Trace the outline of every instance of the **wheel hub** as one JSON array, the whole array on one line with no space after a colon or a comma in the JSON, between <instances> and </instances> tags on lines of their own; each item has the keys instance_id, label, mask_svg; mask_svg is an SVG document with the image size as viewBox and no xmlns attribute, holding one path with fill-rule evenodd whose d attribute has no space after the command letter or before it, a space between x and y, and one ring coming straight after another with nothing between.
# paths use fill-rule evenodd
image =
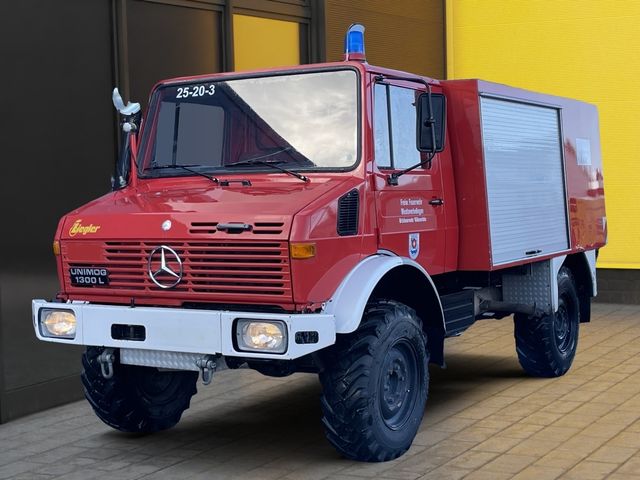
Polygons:
<instances>
[{"instance_id":1,"label":"wheel hub","mask_svg":"<svg viewBox=\"0 0 640 480\"><path fill-rule=\"evenodd\" d=\"M572 326L569 311L565 303L561 300L558 310L555 315L554 324L554 331L558 349L562 354L566 354L571 349L572 339Z\"/></svg>"},{"instance_id":2,"label":"wheel hub","mask_svg":"<svg viewBox=\"0 0 640 480\"><path fill-rule=\"evenodd\" d=\"M411 345L405 341L399 341L390 349L385 358L382 368L381 388L379 397L381 412L383 420L388 427L395 430L402 427L411 413L415 399L414 391L416 387L418 374L417 363L417 356Z\"/></svg>"}]
</instances>

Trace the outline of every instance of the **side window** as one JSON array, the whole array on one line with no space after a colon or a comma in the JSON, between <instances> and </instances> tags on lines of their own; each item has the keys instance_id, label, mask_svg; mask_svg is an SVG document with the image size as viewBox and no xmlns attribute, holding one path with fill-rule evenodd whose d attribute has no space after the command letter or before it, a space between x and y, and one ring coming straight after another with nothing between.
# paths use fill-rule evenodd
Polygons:
<instances>
[{"instance_id":1,"label":"side window","mask_svg":"<svg viewBox=\"0 0 640 480\"><path fill-rule=\"evenodd\" d=\"M376 84L374 91L374 137L376 165L380 168L404 169L420 162L420 153L416 148L416 90L381 84Z\"/></svg>"},{"instance_id":2,"label":"side window","mask_svg":"<svg viewBox=\"0 0 640 480\"><path fill-rule=\"evenodd\" d=\"M382 84L376 84L374 91L374 129L375 159L376 163L379 168L391 168L392 164L390 154L388 103L387 92L387 86Z\"/></svg>"},{"instance_id":3,"label":"side window","mask_svg":"<svg viewBox=\"0 0 640 480\"><path fill-rule=\"evenodd\" d=\"M391 110L391 125L393 165L395 169L404 169L419 163L420 161L420 153L417 149L416 142L416 117L417 113L416 104L416 91L412 89L390 86L389 90Z\"/></svg>"}]
</instances>

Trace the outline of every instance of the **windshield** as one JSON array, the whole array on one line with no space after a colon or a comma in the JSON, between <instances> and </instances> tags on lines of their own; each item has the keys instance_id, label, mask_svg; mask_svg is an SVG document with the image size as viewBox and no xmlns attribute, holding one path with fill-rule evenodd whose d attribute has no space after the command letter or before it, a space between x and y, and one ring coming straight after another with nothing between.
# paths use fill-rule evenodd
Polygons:
<instances>
[{"instance_id":1,"label":"windshield","mask_svg":"<svg viewBox=\"0 0 640 480\"><path fill-rule=\"evenodd\" d=\"M277 164L291 170L347 169L355 165L358 155L358 97L357 74L352 70L340 70L221 81L189 83L160 87L154 95L150 112L152 118L144 132L139 159L140 173L144 176L173 176L194 174L180 165L199 171L238 171L242 168L269 170L267 163Z\"/></svg>"}]
</instances>

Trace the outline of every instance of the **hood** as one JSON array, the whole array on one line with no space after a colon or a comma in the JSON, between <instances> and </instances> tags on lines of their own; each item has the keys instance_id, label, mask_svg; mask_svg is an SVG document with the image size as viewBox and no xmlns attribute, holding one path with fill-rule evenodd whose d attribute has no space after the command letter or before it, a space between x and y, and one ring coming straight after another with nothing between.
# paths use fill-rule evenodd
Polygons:
<instances>
[{"instance_id":1,"label":"hood","mask_svg":"<svg viewBox=\"0 0 640 480\"><path fill-rule=\"evenodd\" d=\"M246 238L245 234L257 234L264 238L288 238L293 216L308 204L346 181L346 177L314 177L309 183L279 178L277 183L267 178L250 179L252 185L244 186L239 182L233 182L224 187L192 177L158 179L145 182L136 189L126 189L108 194L68 214L61 231L61 239L105 240L110 239L141 239L150 240L200 238L223 237ZM217 224L247 224L245 231L217 230Z\"/></svg>"}]
</instances>

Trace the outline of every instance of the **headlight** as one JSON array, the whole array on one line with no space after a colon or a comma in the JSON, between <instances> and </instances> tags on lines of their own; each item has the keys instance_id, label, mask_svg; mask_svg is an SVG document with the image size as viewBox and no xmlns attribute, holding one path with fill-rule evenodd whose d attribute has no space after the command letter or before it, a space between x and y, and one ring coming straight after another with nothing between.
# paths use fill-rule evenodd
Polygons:
<instances>
[{"instance_id":1,"label":"headlight","mask_svg":"<svg viewBox=\"0 0 640 480\"><path fill-rule=\"evenodd\" d=\"M268 353L284 353L287 348L287 332L285 322L277 321L266 321L246 319L238 319L236 326L236 337L239 350L248 351L258 351Z\"/></svg>"},{"instance_id":2,"label":"headlight","mask_svg":"<svg viewBox=\"0 0 640 480\"><path fill-rule=\"evenodd\" d=\"M48 337L74 339L75 337L77 324L75 315L72 310L44 309L40 309L40 331L42 335Z\"/></svg>"}]
</instances>

